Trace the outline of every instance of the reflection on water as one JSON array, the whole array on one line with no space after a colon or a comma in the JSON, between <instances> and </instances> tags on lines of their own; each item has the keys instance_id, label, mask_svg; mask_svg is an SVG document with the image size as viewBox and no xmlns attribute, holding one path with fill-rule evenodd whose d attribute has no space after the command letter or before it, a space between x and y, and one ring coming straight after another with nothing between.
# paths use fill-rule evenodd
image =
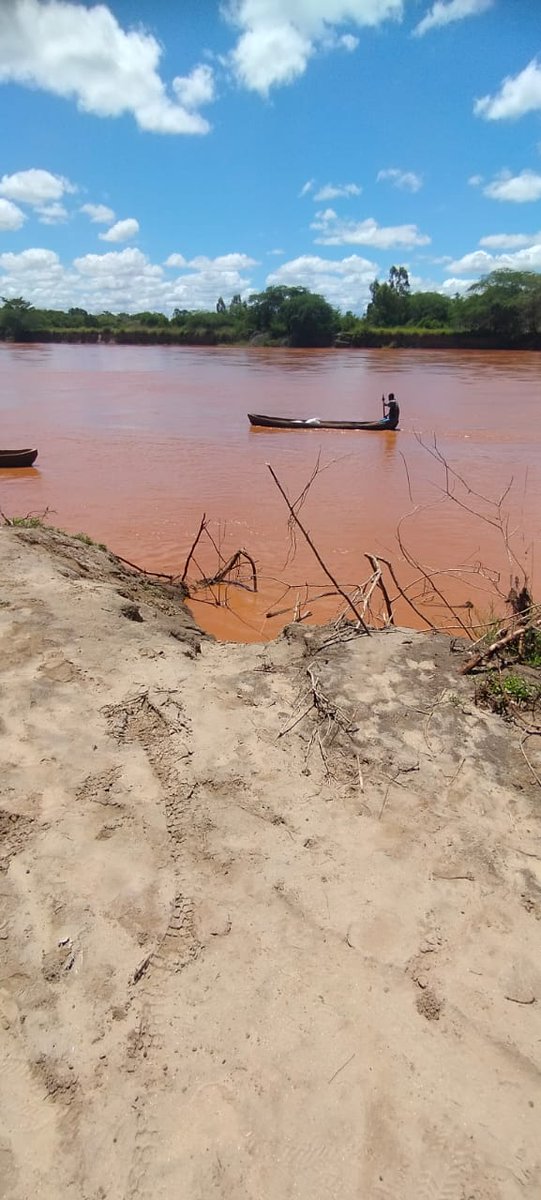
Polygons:
<instances>
[{"instance_id":1,"label":"reflection on water","mask_svg":"<svg viewBox=\"0 0 541 1200\"><path fill-rule=\"evenodd\" d=\"M441 504L442 471L417 440L433 441L476 491L495 497L512 477L511 514L523 533L525 554L539 539L541 515L541 407L539 403L539 358L538 354L451 352L188 348L48 345L0 346L2 445L38 445L38 469L0 472L0 508L18 514L50 508L55 523L75 531L83 529L128 557L154 569L180 569L203 510L219 525L225 553L243 545L257 557L262 591L255 599L242 591L233 601L244 626L219 609L197 605L199 620L231 637L271 637L282 623L264 616L284 589L276 579L319 584L322 576L306 547L299 545L294 563L284 568L288 545L286 511L264 464L270 460L292 496L302 489L320 453L322 465L334 462L317 480L302 511L330 568L345 582L356 584L370 572L363 556L368 550L400 560L396 537L399 520L413 555L434 569L483 559L509 577L509 562L493 528L475 519L451 501ZM401 430L398 434L331 431L253 431L248 424L247 411L353 419L379 418L382 392L396 391L401 405ZM208 554L201 566L213 570L217 563Z\"/></svg>"}]
</instances>

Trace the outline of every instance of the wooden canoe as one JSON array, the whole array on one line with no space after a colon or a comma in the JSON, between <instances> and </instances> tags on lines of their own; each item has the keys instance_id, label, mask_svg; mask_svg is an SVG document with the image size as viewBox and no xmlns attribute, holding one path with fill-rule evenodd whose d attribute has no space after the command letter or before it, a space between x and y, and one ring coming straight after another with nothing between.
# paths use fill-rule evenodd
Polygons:
<instances>
[{"instance_id":1,"label":"wooden canoe","mask_svg":"<svg viewBox=\"0 0 541 1200\"><path fill-rule=\"evenodd\" d=\"M398 422L385 419L369 422L341 420L325 420L316 418L299 419L248 413L248 417L252 426L257 427L292 429L314 429L357 430L378 431L393 430L397 428Z\"/></svg>"},{"instance_id":2,"label":"wooden canoe","mask_svg":"<svg viewBox=\"0 0 541 1200\"><path fill-rule=\"evenodd\" d=\"M26 448L15 450L0 450L0 468L14 468L31 467L35 461L38 453L37 449L30 449Z\"/></svg>"}]
</instances>

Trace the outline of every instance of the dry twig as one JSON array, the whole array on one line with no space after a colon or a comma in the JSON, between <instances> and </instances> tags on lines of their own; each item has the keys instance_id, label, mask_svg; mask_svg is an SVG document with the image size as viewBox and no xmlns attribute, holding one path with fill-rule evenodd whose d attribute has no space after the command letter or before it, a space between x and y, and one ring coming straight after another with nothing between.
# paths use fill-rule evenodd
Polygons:
<instances>
[{"instance_id":1,"label":"dry twig","mask_svg":"<svg viewBox=\"0 0 541 1200\"><path fill-rule=\"evenodd\" d=\"M369 635L370 631L361 614L351 599L332 574L324 562L310 535L301 522L292 504L271 465L267 463L266 465L289 510L290 516L304 537L324 572L327 577L352 611L363 632ZM304 499L306 492L306 488L301 495Z\"/></svg>"}]
</instances>

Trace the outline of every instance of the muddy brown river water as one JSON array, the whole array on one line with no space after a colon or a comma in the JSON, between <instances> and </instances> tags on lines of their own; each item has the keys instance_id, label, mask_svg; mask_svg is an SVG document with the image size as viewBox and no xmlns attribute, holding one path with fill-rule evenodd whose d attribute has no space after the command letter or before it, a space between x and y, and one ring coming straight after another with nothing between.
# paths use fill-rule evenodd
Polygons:
<instances>
[{"instance_id":1,"label":"muddy brown river water","mask_svg":"<svg viewBox=\"0 0 541 1200\"><path fill-rule=\"evenodd\" d=\"M369 576L366 551L392 558L404 581L416 574L396 539L400 528L404 550L430 571L451 571L445 582L454 601L486 615L492 602L491 583L476 571L478 564L499 575L503 590L516 569L497 526L497 510L478 496L497 500L511 483L501 510L512 547L536 585L535 549L541 534L541 355L533 353L429 352L396 350L330 351L2 344L0 348L0 446L37 446L40 452L34 470L0 472L0 508L9 515L50 510L49 522L73 532L82 531L151 570L180 571L203 512L225 557L242 545L258 560L259 590L256 596L235 587L227 590L228 607L216 605L208 592L193 604L198 621L218 636L249 641L273 637L292 613L268 619L265 613L297 604L321 621L337 610L333 600L310 602L312 592L324 590L325 578L301 538L291 559L285 507L265 465L269 461L293 497L302 490L320 453L324 470L311 489L302 513L325 561L341 583L353 586ZM402 409L399 433L251 430L247 411L367 420L381 416L381 393L396 392ZM445 497L445 472L418 440L432 445L434 438L447 461L472 491L455 481L455 500ZM217 569L217 554L209 544L197 556L206 574ZM438 599L432 595L420 601L428 615L437 615ZM397 610L401 621L420 624L411 610Z\"/></svg>"}]
</instances>

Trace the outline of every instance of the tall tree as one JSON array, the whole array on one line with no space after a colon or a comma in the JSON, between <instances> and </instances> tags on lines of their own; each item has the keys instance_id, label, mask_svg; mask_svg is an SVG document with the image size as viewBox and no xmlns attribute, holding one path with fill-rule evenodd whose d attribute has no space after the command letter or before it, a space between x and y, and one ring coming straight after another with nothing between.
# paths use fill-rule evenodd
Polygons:
<instances>
[{"instance_id":1,"label":"tall tree","mask_svg":"<svg viewBox=\"0 0 541 1200\"><path fill-rule=\"evenodd\" d=\"M390 269L388 282L391 289L401 296L405 296L410 294L410 284L408 270L404 266L397 267L393 265Z\"/></svg>"},{"instance_id":2,"label":"tall tree","mask_svg":"<svg viewBox=\"0 0 541 1200\"><path fill-rule=\"evenodd\" d=\"M31 304L20 297L8 299L2 297L3 307L0 311L0 336L16 341L23 341L30 340L36 327L35 312Z\"/></svg>"}]
</instances>

